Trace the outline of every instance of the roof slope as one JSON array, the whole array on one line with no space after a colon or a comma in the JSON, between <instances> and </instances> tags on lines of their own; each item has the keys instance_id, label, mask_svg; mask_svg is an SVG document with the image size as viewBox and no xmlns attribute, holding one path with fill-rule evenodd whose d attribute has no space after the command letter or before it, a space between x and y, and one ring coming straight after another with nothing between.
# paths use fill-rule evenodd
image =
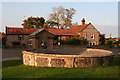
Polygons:
<instances>
[{"instance_id":1,"label":"roof slope","mask_svg":"<svg viewBox=\"0 0 120 80\"><path fill-rule=\"evenodd\" d=\"M44 29L45 28L41 29L40 29L36 31L29 35L33 36L39 33L40 31L41 33Z\"/></svg>"},{"instance_id":2,"label":"roof slope","mask_svg":"<svg viewBox=\"0 0 120 80\"><path fill-rule=\"evenodd\" d=\"M79 25L74 26L70 29L81 31L80 32L90 24L91 24L90 22L89 24Z\"/></svg>"},{"instance_id":3,"label":"roof slope","mask_svg":"<svg viewBox=\"0 0 120 80\"><path fill-rule=\"evenodd\" d=\"M89 24L92 24L90 23L88 24L82 25L78 25L74 26L70 29L51 29L53 28L46 29L47 31L55 35L80 35L78 33L85 29ZM29 28L27 29L21 28L7 27L7 34L29 34L27 35L34 33L35 32L36 33L35 31L37 31L37 33L40 31L45 28Z\"/></svg>"},{"instance_id":4,"label":"roof slope","mask_svg":"<svg viewBox=\"0 0 120 80\"><path fill-rule=\"evenodd\" d=\"M69 29L47 29L47 31L55 35L78 35L76 32L76 31Z\"/></svg>"},{"instance_id":5,"label":"roof slope","mask_svg":"<svg viewBox=\"0 0 120 80\"><path fill-rule=\"evenodd\" d=\"M33 33L37 31L38 32L42 30L43 29L45 28L28 28L30 29L18 28L8 27L7 30L7 34L13 34L11 35L16 34L28 34L28 35ZM78 35L75 30L67 29L46 29L47 31L55 35Z\"/></svg>"},{"instance_id":6,"label":"roof slope","mask_svg":"<svg viewBox=\"0 0 120 80\"><path fill-rule=\"evenodd\" d=\"M7 34L30 34L40 29L42 28L31 28L27 29L21 28L8 27L7 28Z\"/></svg>"}]
</instances>

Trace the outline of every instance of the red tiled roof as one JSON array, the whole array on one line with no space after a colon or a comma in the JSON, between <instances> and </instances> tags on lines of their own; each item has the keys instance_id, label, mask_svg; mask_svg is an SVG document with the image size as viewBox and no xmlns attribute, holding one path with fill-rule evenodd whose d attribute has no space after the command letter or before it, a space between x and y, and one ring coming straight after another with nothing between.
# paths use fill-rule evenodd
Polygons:
<instances>
[{"instance_id":1,"label":"red tiled roof","mask_svg":"<svg viewBox=\"0 0 120 80\"><path fill-rule=\"evenodd\" d=\"M4 38L6 35L5 34L0 32L0 38Z\"/></svg>"},{"instance_id":2,"label":"red tiled roof","mask_svg":"<svg viewBox=\"0 0 120 80\"><path fill-rule=\"evenodd\" d=\"M78 34L75 30L67 29L47 29L47 31L55 35L78 35Z\"/></svg>"},{"instance_id":3,"label":"red tiled roof","mask_svg":"<svg viewBox=\"0 0 120 80\"><path fill-rule=\"evenodd\" d=\"M117 39L120 40L120 38Z\"/></svg>"},{"instance_id":4,"label":"red tiled roof","mask_svg":"<svg viewBox=\"0 0 120 80\"><path fill-rule=\"evenodd\" d=\"M79 25L74 26L70 29L81 31L89 25L90 23L89 24Z\"/></svg>"},{"instance_id":5,"label":"red tiled roof","mask_svg":"<svg viewBox=\"0 0 120 80\"><path fill-rule=\"evenodd\" d=\"M39 29L41 28L27 28L29 29L20 28L8 27L7 28L7 34L30 34L38 30Z\"/></svg>"},{"instance_id":6,"label":"red tiled roof","mask_svg":"<svg viewBox=\"0 0 120 80\"><path fill-rule=\"evenodd\" d=\"M88 26L90 24L86 24L84 25L80 25L74 26L70 29L47 29L47 31L55 35L78 35L77 31L78 32L81 32L84 28ZM41 28L27 28L29 29L21 28L7 27L7 34L30 34L40 29L43 29Z\"/></svg>"}]
</instances>

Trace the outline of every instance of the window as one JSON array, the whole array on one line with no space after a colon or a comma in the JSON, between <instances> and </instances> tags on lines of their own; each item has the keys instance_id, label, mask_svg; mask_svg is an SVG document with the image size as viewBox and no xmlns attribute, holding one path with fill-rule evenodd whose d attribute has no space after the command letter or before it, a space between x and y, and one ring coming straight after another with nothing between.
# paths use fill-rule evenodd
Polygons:
<instances>
[{"instance_id":1,"label":"window","mask_svg":"<svg viewBox=\"0 0 120 80\"><path fill-rule=\"evenodd\" d=\"M91 34L91 38L94 39L94 34Z\"/></svg>"},{"instance_id":2,"label":"window","mask_svg":"<svg viewBox=\"0 0 120 80\"><path fill-rule=\"evenodd\" d=\"M32 44L32 42L29 42L28 45L31 46Z\"/></svg>"},{"instance_id":3,"label":"window","mask_svg":"<svg viewBox=\"0 0 120 80\"><path fill-rule=\"evenodd\" d=\"M83 33L83 38L86 38L86 33Z\"/></svg>"},{"instance_id":4,"label":"window","mask_svg":"<svg viewBox=\"0 0 120 80\"><path fill-rule=\"evenodd\" d=\"M59 40L62 38L59 36L58 39Z\"/></svg>"},{"instance_id":5,"label":"window","mask_svg":"<svg viewBox=\"0 0 120 80\"><path fill-rule=\"evenodd\" d=\"M29 36L28 37L28 38L31 42L32 38Z\"/></svg>"},{"instance_id":6,"label":"window","mask_svg":"<svg viewBox=\"0 0 120 80\"><path fill-rule=\"evenodd\" d=\"M23 40L24 39L23 35L19 35L18 38L19 40Z\"/></svg>"},{"instance_id":7,"label":"window","mask_svg":"<svg viewBox=\"0 0 120 80\"><path fill-rule=\"evenodd\" d=\"M90 46L95 45L96 45L96 42L90 42L89 44Z\"/></svg>"}]
</instances>

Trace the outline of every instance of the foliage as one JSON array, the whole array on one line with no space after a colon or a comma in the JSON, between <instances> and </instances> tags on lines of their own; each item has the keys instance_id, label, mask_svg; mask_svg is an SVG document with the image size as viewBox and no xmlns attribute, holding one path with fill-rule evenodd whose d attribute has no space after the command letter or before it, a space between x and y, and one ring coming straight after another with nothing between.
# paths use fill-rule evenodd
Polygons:
<instances>
[{"instance_id":1,"label":"foliage","mask_svg":"<svg viewBox=\"0 0 120 80\"><path fill-rule=\"evenodd\" d=\"M48 28L56 28L54 27L58 25L58 23L53 21L52 21L48 20L46 21Z\"/></svg>"},{"instance_id":2,"label":"foliage","mask_svg":"<svg viewBox=\"0 0 120 80\"><path fill-rule=\"evenodd\" d=\"M26 25L30 28L42 28L44 24L45 20L43 17L29 17L22 22L25 22L21 25Z\"/></svg>"},{"instance_id":3,"label":"foliage","mask_svg":"<svg viewBox=\"0 0 120 80\"><path fill-rule=\"evenodd\" d=\"M61 44L72 45L79 45L83 44L84 45L88 44L88 43L87 39L82 39L84 38L80 39L79 39L75 37L74 37L69 40L60 40Z\"/></svg>"},{"instance_id":4,"label":"foliage","mask_svg":"<svg viewBox=\"0 0 120 80\"><path fill-rule=\"evenodd\" d=\"M105 44L108 45L111 49L113 45L112 46L113 42L114 41L108 40L107 41L106 39Z\"/></svg>"},{"instance_id":5,"label":"foliage","mask_svg":"<svg viewBox=\"0 0 120 80\"><path fill-rule=\"evenodd\" d=\"M71 22L72 18L75 13L75 9L74 8L66 9L64 7L60 6L58 7L54 7L53 10L53 14L52 12L49 16L49 20L55 22L59 24L57 25L59 30L59 28L64 28L71 27L72 23Z\"/></svg>"},{"instance_id":6,"label":"foliage","mask_svg":"<svg viewBox=\"0 0 120 80\"><path fill-rule=\"evenodd\" d=\"M101 45L104 45L105 43L105 34L100 34L100 39L99 40Z\"/></svg>"},{"instance_id":7,"label":"foliage","mask_svg":"<svg viewBox=\"0 0 120 80\"><path fill-rule=\"evenodd\" d=\"M118 41L117 42L114 38L112 39L106 39L105 41L105 45L109 46L111 48L120 48L120 44L119 46L120 40Z\"/></svg>"},{"instance_id":8,"label":"foliage","mask_svg":"<svg viewBox=\"0 0 120 80\"><path fill-rule=\"evenodd\" d=\"M88 43L87 39L82 38L81 40L81 44L88 44Z\"/></svg>"},{"instance_id":9,"label":"foliage","mask_svg":"<svg viewBox=\"0 0 120 80\"><path fill-rule=\"evenodd\" d=\"M119 44L120 43L120 39L119 41L114 41L113 44Z\"/></svg>"},{"instance_id":10,"label":"foliage","mask_svg":"<svg viewBox=\"0 0 120 80\"><path fill-rule=\"evenodd\" d=\"M54 68L50 67L52 68L44 67L34 67L26 66L22 64L22 60L15 60L7 61L3 61L2 66L3 66L2 71L2 76L3 80L5 78L12 78L11 80L14 78L29 78L29 79L32 78L32 79L35 78L58 78L56 79L61 78L76 78L74 79L79 78L118 78L118 69L120 68L120 64L117 63L120 63L120 58L117 58L115 57L112 64L108 66L97 67L85 68ZM15 79L17 80L19 79Z\"/></svg>"}]
</instances>

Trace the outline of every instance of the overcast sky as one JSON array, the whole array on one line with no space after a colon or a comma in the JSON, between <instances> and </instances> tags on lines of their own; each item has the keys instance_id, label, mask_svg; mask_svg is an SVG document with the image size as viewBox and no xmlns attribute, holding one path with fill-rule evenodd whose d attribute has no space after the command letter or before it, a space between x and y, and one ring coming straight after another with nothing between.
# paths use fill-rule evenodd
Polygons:
<instances>
[{"instance_id":1,"label":"overcast sky","mask_svg":"<svg viewBox=\"0 0 120 80\"><path fill-rule=\"evenodd\" d=\"M0 31L5 31L5 26L19 27L23 26L21 25L23 21L23 20L31 16L36 17L43 17L47 20L50 13L52 13L52 9L53 7L64 6L62 7L69 9L69 8L73 8L77 11L76 12L72 20L73 23L78 22L76 23L81 24L81 19L84 18L85 18L86 22L87 23L91 22L102 34L106 34L106 38L107 36L108 38L111 33L113 38L118 36L118 3L116 2L2 2L2 29L1 27Z\"/></svg>"}]
</instances>

